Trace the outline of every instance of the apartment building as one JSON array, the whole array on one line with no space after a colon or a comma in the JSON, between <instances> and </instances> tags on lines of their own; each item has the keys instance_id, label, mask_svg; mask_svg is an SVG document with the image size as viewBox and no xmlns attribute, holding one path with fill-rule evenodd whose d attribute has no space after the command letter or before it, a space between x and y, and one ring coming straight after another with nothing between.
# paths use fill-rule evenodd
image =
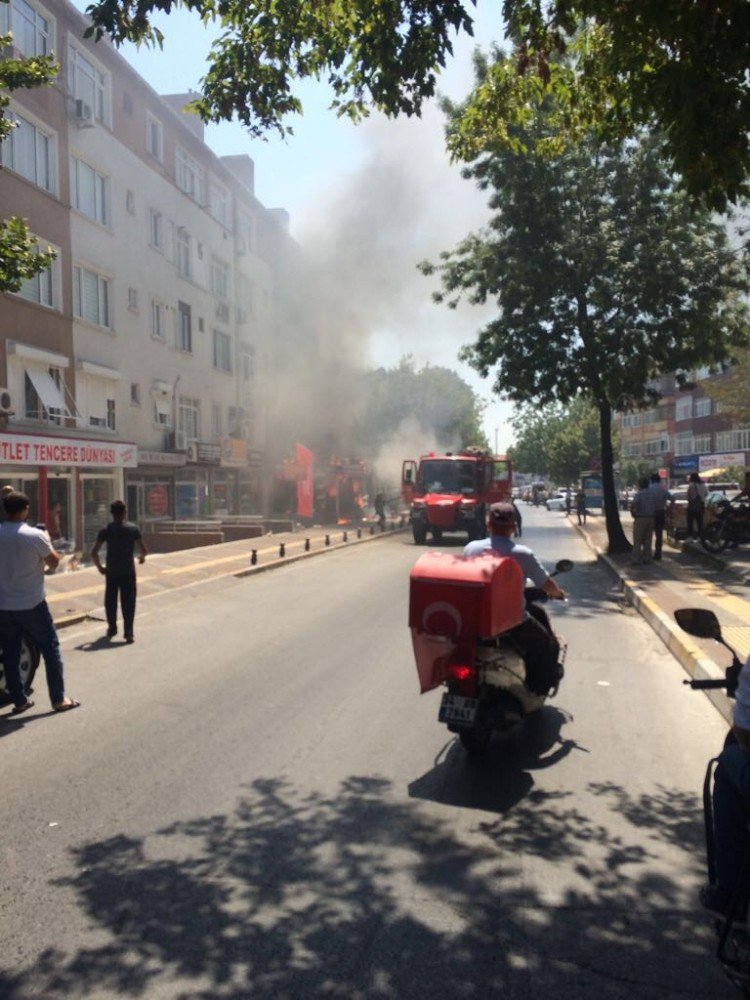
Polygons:
<instances>
[{"instance_id":1,"label":"apartment building","mask_svg":"<svg viewBox=\"0 0 750 1000\"><path fill-rule=\"evenodd\" d=\"M264 391L272 380L275 348L280 336L277 273L292 245L284 212L267 210L254 196L253 160L244 155L219 158L205 145L201 121L184 110L191 95L157 95L108 43L83 40L88 21L66 0L12 0L0 6L0 30L13 30L15 48L23 55L53 52L61 67L53 87L14 93L11 110L18 126L0 147L0 216L23 215L43 245L53 245L58 255L49 271L26 283L17 295L3 295L0 307L0 386L7 387L11 412L0 415L0 480L23 488L35 502L33 516L87 549L114 496L124 496L133 516L143 521L263 512L264 498L262 463L269 432Z\"/></svg>"},{"instance_id":2,"label":"apartment building","mask_svg":"<svg viewBox=\"0 0 750 1000\"><path fill-rule=\"evenodd\" d=\"M672 376L659 381L658 388L663 394L659 404L649 409L618 415L623 463L630 461L643 461L667 470L671 483L683 482L691 472L705 473L711 470L750 465L750 428L741 426L706 393L706 384L722 375L711 375L707 367L692 373L693 389L680 390Z\"/></svg>"}]
</instances>

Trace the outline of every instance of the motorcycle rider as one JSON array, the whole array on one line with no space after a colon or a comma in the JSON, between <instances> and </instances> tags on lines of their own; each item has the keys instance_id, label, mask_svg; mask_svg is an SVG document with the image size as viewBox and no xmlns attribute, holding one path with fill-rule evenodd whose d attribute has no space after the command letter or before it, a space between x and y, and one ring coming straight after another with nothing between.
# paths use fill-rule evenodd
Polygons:
<instances>
[{"instance_id":1,"label":"motorcycle rider","mask_svg":"<svg viewBox=\"0 0 750 1000\"><path fill-rule=\"evenodd\" d=\"M506 635L516 642L523 657L526 668L526 685L534 694L545 695L558 684L563 675L563 668L559 662L559 644L550 626L546 613L540 608L530 604L526 611L524 621ZM524 574L524 578L528 578L551 598L564 599L565 593L545 570L530 548L516 544L512 537L515 529L515 512L512 504L507 502L491 504L488 514L489 538L470 542L464 549L464 555L470 557L479 556L489 551L515 559Z\"/></svg>"},{"instance_id":2,"label":"motorcycle rider","mask_svg":"<svg viewBox=\"0 0 750 1000\"><path fill-rule=\"evenodd\" d=\"M736 741L726 746L719 756L715 776L713 794L713 812L715 841L716 885L706 885L701 892L701 902L707 909L725 916L740 875L744 859L750 846L750 831L747 826L750 815L750 656L740 672L733 713L733 734ZM747 898L742 902L747 905Z\"/></svg>"}]
</instances>

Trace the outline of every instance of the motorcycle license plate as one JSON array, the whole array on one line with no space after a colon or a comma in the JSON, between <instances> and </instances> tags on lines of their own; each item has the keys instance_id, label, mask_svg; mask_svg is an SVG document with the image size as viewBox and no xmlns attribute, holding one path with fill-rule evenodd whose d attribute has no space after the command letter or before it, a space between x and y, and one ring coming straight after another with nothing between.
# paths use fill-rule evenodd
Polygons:
<instances>
[{"instance_id":1,"label":"motorcycle license plate","mask_svg":"<svg viewBox=\"0 0 750 1000\"><path fill-rule=\"evenodd\" d=\"M439 723L451 723L469 727L474 724L477 712L478 700L448 693L445 693L442 698L439 714Z\"/></svg>"}]
</instances>

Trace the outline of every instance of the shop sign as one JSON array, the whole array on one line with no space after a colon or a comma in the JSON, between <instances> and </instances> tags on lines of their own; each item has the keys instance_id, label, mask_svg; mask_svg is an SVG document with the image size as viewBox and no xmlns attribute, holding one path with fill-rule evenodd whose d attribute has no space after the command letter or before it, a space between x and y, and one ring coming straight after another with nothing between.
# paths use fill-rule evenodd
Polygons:
<instances>
[{"instance_id":1,"label":"shop sign","mask_svg":"<svg viewBox=\"0 0 750 1000\"><path fill-rule=\"evenodd\" d=\"M673 474L676 475L693 472L698 470L698 455L685 456L675 457L672 463Z\"/></svg>"},{"instance_id":2,"label":"shop sign","mask_svg":"<svg viewBox=\"0 0 750 1000\"><path fill-rule=\"evenodd\" d=\"M155 484L146 488L145 493L145 507L146 511L150 516L157 517L161 517L166 516L169 512L169 494L167 486L162 484Z\"/></svg>"},{"instance_id":3,"label":"shop sign","mask_svg":"<svg viewBox=\"0 0 750 1000\"><path fill-rule=\"evenodd\" d=\"M221 446L217 444L205 442L197 442L193 445L195 461L199 463L217 465L221 462Z\"/></svg>"},{"instance_id":4,"label":"shop sign","mask_svg":"<svg viewBox=\"0 0 750 1000\"><path fill-rule=\"evenodd\" d=\"M228 437L223 437L220 444L221 454L221 465L231 467L246 467L248 463L249 453L248 443L243 439Z\"/></svg>"},{"instance_id":5,"label":"shop sign","mask_svg":"<svg viewBox=\"0 0 750 1000\"><path fill-rule=\"evenodd\" d=\"M745 466L746 460L744 451L735 453L727 453L707 455L703 455L699 457L699 471L706 471L717 468L727 468L733 466Z\"/></svg>"},{"instance_id":6,"label":"shop sign","mask_svg":"<svg viewBox=\"0 0 750 1000\"><path fill-rule=\"evenodd\" d=\"M57 437L45 437L33 435L0 434L0 465L60 465L84 468L135 468L138 463L138 452L135 444L124 442L105 442Z\"/></svg>"},{"instance_id":7,"label":"shop sign","mask_svg":"<svg viewBox=\"0 0 750 1000\"><path fill-rule=\"evenodd\" d=\"M149 451L139 449L138 455L139 459L139 465L144 466L181 467L186 464L186 456L182 453L169 452Z\"/></svg>"}]
</instances>

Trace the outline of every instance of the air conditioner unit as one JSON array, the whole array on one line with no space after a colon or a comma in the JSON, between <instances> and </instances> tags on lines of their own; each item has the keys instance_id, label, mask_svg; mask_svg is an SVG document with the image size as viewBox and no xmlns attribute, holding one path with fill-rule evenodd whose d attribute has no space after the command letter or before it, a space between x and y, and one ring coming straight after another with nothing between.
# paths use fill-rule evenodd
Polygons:
<instances>
[{"instance_id":1,"label":"air conditioner unit","mask_svg":"<svg viewBox=\"0 0 750 1000\"><path fill-rule=\"evenodd\" d=\"M15 411L12 406L12 398L8 388L0 388L0 416L6 416L13 415Z\"/></svg>"},{"instance_id":2,"label":"air conditioner unit","mask_svg":"<svg viewBox=\"0 0 750 1000\"><path fill-rule=\"evenodd\" d=\"M93 109L88 103L80 99L74 100L73 117L74 119L81 127L93 121Z\"/></svg>"},{"instance_id":3,"label":"air conditioner unit","mask_svg":"<svg viewBox=\"0 0 750 1000\"><path fill-rule=\"evenodd\" d=\"M198 447L196 442L192 442L187 445L187 461L193 463L197 463L198 459Z\"/></svg>"}]
</instances>

